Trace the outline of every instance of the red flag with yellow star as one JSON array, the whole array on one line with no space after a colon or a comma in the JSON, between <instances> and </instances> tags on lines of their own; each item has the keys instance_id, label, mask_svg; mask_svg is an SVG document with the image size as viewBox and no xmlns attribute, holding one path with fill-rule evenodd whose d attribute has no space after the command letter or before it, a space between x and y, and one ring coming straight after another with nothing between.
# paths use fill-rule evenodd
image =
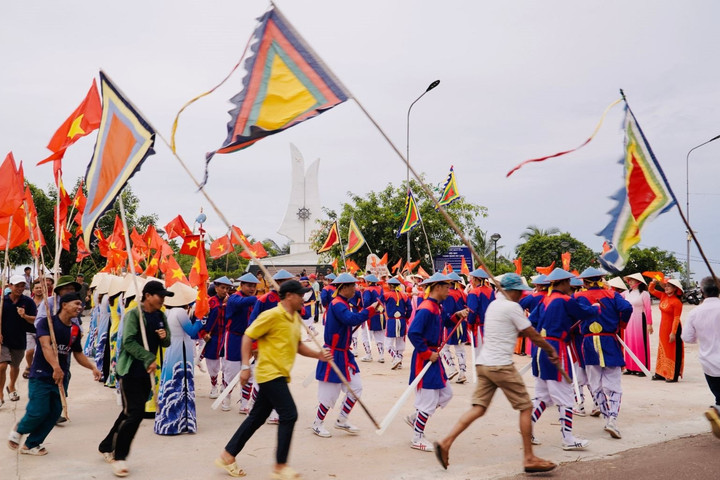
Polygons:
<instances>
[{"instance_id":1,"label":"red flag with yellow star","mask_svg":"<svg viewBox=\"0 0 720 480\"><path fill-rule=\"evenodd\" d=\"M196 300L195 310L194 314L196 318L201 319L205 317L209 313L210 309L209 304L209 299L207 294L207 290L203 284L198 290L198 294Z\"/></svg>"},{"instance_id":2,"label":"red flag with yellow star","mask_svg":"<svg viewBox=\"0 0 720 480\"><path fill-rule=\"evenodd\" d=\"M165 272L165 283L167 288L175 283L180 282L190 286L190 283L179 265L173 256L169 256L167 259L167 266Z\"/></svg>"},{"instance_id":3,"label":"red flag with yellow star","mask_svg":"<svg viewBox=\"0 0 720 480\"><path fill-rule=\"evenodd\" d=\"M207 281L209 277L206 264L205 251L204 247L199 249L196 257L188 276L188 279L192 287L203 285Z\"/></svg>"},{"instance_id":4,"label":"red flag with yellow star","mask_svg":"<svg viewBox=\"0 0 720 480\"><path fill-rule=\"evenodd\" d=\"M201 244L201 239L200 235L188 235L184 237L184 242L182 246L179 251L180 254L188 255L192 256L196 256Z\"/></svg>"},{"instance_id":5,"label":"red flag with yellow star","mask_svg":"<svg viewBox=\"0 0 720 480\"><path fill-rule=\"evenodd\" d=\"M54 171L60 170L60 163L64 155L67 148L82 137L87 135L98 128L101 122L102 110L102 106L96 82L94 79L93 83L85 98L82 102L76 109L65 121L55 133L51 139L47 147L53 154L38 163L39 165L53 161L55 162Z\"/></svg>"},{"instance_id":6,"label":"red flag with yellow star","mask_svg":"<svg viewBox=\"0 0 720 480\"><path fill-rule=\"evenodd\" d=\"M180 214L175 219L171 220L165 227L165 231L169 239L171 239L179 236L184 237L191 234L191 230L187 224L184 220Z\"/></svg>"},{"instance_id":7,"label":"red flag with yellow star","mask_svg":"<svg viewBox=\"0 0 720 480\"><path fill-rule=\"evenodd\" d=\"M220 258L225 255L226 255L232 251L232 248L230 240L225 234L212 242L210 246L210 254L211 258L216 259Z\"/></svg>"},{"instance_id":8,"label":"red flag with yellow star","mask_svg":"<svg viewBox=\"0 0 720 480\"><path fill-rule=\"evenodd\" d=\"M91 252L87 248L82 237L77 237L77 252L76 263L80 262L85 258L91 255Z\"/></svg>"},{"instance_id":9,"label":"red flag with yellow star","mask_svg":"<svg viewBox=\"0 0 720 480\"><path fill-rule=\"evenodd\" d=\"M161 252L159 249L154 256L150 260L143 274L146 278L153 277L157 274L160 266L160 260Z\"/></svg>"}]
</instances>

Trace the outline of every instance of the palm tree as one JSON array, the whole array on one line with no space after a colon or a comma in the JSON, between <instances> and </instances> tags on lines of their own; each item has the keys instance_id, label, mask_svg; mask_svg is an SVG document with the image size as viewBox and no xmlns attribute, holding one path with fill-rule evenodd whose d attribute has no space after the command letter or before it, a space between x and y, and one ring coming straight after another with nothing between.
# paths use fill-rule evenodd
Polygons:
<instances>
[{"instance_id":1,"label":"palm tree","mask_svg":"<svg viewBox=\"0 0 720 480\"><path fill-rule=\"evenodd\" d=\"M527 241L531 238L535 236L550 236L555 235L561 233L560 229L556 227L551 227L545 231L539 227L535 225L529 225L526 229L526 231L521 234L520 237L522 240Z\"/></svg>"}]
</instances>

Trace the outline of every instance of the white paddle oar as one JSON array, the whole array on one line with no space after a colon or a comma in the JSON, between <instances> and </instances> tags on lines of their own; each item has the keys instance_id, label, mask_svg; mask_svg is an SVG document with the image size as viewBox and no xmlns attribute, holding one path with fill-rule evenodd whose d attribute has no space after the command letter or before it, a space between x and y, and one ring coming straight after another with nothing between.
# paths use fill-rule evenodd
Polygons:
<instances>
[{"instance_id":1,"label":"white paddle oar","mask_svg":"<svg viewBox=\"0 0 720 480\"><path fill-rule=\"evenodd\" d=\"M625 343L618 334L615 335L621 344L625 349L625 350L648 378L651 379L652 375L651 373L645 366Z\"/></svg>"},{"instance_id":2,"label":"white paddle oar","mask_svg":"<svg viewBox=\"0 0 720 480\"><path fill-rule=\"evenodd\" d=\"M402 406L413 391L415 390L425 374L433 363L428 361L421 372L416 377L413 381L406 389L382 421L379 429L375 430L378 435L382 435L387 429L396 416ZM437 361L440 361L439 356Z\"/></svg>"}]
</instances>

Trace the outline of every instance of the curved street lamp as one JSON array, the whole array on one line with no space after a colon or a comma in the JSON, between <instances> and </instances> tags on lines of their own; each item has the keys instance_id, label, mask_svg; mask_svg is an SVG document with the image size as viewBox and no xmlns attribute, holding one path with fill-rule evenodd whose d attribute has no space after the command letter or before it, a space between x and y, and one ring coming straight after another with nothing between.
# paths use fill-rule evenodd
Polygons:
<instances>
[{"instance_id":1,"label":"curved street lamp","mask_svg":"<svg viewBox=\"0 0 720 480\"><path fill-rule=\"evenodd\" d=\"M498 233L494 233L490 238L494 243L494 266L493 270L496 271L497 269L497 242L502 238L500 234Z\"/></svg>"}]
</instances>

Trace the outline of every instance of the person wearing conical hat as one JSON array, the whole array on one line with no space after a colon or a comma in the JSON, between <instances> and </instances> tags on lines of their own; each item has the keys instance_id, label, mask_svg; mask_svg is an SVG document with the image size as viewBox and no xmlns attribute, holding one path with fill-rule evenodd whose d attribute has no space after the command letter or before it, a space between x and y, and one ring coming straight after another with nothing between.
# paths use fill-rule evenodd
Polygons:
<instances>
[{"instance_id":1,"label":"person wearing conical hat","mask_svg":"<svg viewBox=\"0 0 720 480\"><path fill-rule=\"evenodd\" d=\"M410 300L404 291L404 287L397 278L390 278L386 283L391 290L385 291L383 301L385 306L387 319L386 336L388 344L388 352L392 358L391 370L402 369L402 362L405 349L405 339L407 327L407 322L412 312L412 309Z\"/></svg>"},{"instance_id":2,"label":"person wearing conical hat","mask_svg":"<svg viewBox=\"0 0 720 480\"><path fill-rule=\"evenodd\" d=\"M530 278L534 286L534 290L519 300L519 304L527 316L532 312L547 294L547 289L549 285L544 274L540 274ZM515 351L516 354L524 356L533 354L533 346L531 342L526 342L524 337L518 339L518 344Z\"/></svg>"},{"instance_id":3,"label":"person wearing conical hat","mask_svg":"<svg viewBox=\"0 0 720 480\"><path fill-rule=\"evenodd\" d=\"M561 367L572 377L571 359L568 353L568 345L571 327L580 320L597 318L598 308L590 305L585 299L573 299L571 295L570 279L575 275L560 268L556 268L546 278L550 285L548 294L530 315L529 320L546 340L558 353ZM533 425L537 422L546 408L553 405L557 406L561 425L562 445L563 450L584 450L590 441L573 436L573 416L574 394L572 385L565 382L559 369L543 350L534 349L532 365L533 375L536 379L534 405L532 416ZM539 444L534 435L533 442Z\"/></svg>"},{"instance_id":4,"label":"person wearing conical hat","mask_svg":"<svg viewBox=\"0 0 720 480\"><path fill-rule=\"evenodd\" d=\"M684 359L684 345L681 337L682 331L681 317L682 313L682 303L680 299L683 292L682 284L677 279L669 279L662 283L663 291L657 288L658 280L653 280L648 287L649 293L661 300L659 306L661 314L661 318L658 338L659 342L655 373L651 379L655 380L664 380L669 383L675 383L683 375Z\"/></svg>"},{"instance_id":5,"label":"person wearing conical hat","mask_svg":"<svg viewBox=\"0 0 720 480\"><path fill-rule=\"evenodd\" d=\"M259 281L256 276L249 272L238 278L239 288L237 292L229 296L225 308L225 355L223 359L223 379L232 379L240 372L242 356L241 345L241 340L248 325L250 314L257 300L255 294L257 285ZM252 387L252 382L242 389L241 398L240 413L247 413L249 409L247 404L249 400ZM226 396L221 405L222 411L231 411L231 393Z\"/></svg>"},{"instance_id":6,"label":"person wearing conical hat","mask_svg":"<svg viewBox=\"0 0 720 480\"><path fill-rule=\"evenodd\" d=\"M596 318L584 319L580 326L583 337L581 350L584 363L584 367L593 397L606 421L605 429L614 439L622 438L617 423L622 394L621 380L624 363L622 348L617 338L617 333L626 326L632 312L632 306L619 294L603 287L602 280L605 273L590 266L578 276L584 281L586 290L576 293L575 298L585 298L589 304L600 304L600 313Z\"/></svg>"},{"instance_id":7,"label":"person wearing conical hat","mask_svg":"<svg viewBox=\"0 0 720 480\"><path fill-rule=\"evenodd\" d=\"M444 408L452 398L453 393L448 381L442 361L439 361L439 350L443 341L443 326L442 303L449 295L450 279L438 271L420 284L428 290L427 297L418 308L408 331L408 336L414 348L411 364L409 381L411 384L429 361L431 365L419 383L414 402L415 412L404 419L414 429L410 447L421 451L433 452L433 445L425 437L424 433L428 420L438 407ZM450 321L457 322L467 317L467 310L457 312Z\"/></svg>"},{"instance_id":8,"label":"person wearing conical hat","mask_svg":"<svg viewBox=\"0 0 720 480\"><path fill-rule=\"evenodd\" d=\"M303 287L311 289L305 294L303 309L301 313L301 317L304 323L312 333L315 336L319 335L314 325L314 319L317 308L317 303L314 289L310 282L310 278L306 276L302 276L299 281ZM304 340L307 342L312 341L309 337Z\"/></svg>"},{"instance_id":9,"label":"person wearing conical hat","mask_svg":"<svg viewBox=\"0 0 720 480\"><path fill-rule=\"evenodd\" d=\"M495 291L488 285L489 274L482 269L478 268L470 273L470 280L472 287L467 297L467 305L469 312L467 320L475 346L475 356L476 362L482 349L484 331L485 313L491 302L495 300Z\"/></svg>"},{"instance_id":10,"label":"person wearing conical hat","mask_svg":"<svg viewBox=\"0 0 720 480\"><path fill-rule=\"evenodd\" d=\"M647 284L641 273L634 273L623 277L630 289L624 295L625 299L633 306L633 312L623 335L623 339L630 350L634 353L648 371L652 371L650 348L650 337L653 333L653 323L651 303L651 297L647 290ZM641 368L629 354L625 353L626 374L630 375L645 376Z\"/></svg>"},{"instance_id":11,"label":"person wearing conical hat","mask_svg":"<svg viewBox=\"0 0 720 480\"><path fill-rule=\"evenodd\" d=\"M375 302L359 312L354 312L348 301L354 297L357 279L348 273L342 273L333 282L337 287L337 294L328 307L324 335L324 348L329 350L337 367L344 375L354 393L359 396L362 394L362 385L358 365L350 350L353 328L363 324L375 314L379 301ZM333 427L353 435L359 433L359 429L348 422L348 417L358 399L348 391L327 361L320 359L317 365L315 377L318 381L318 405L315 418L311 427L314 434L322 438L327 438L331 435L324 425L325 417L336 403L341 391L346 392L339 414Z\"/></svg>"},{"instance_id":12,"label":"person wearing conical hat","mask_svg":"<svg viewBox=\"0 0 720 480\"><path fill-rule=\"evenodd\" d=\"M461 277L455 272L451 272L446 276L450 281L449 296L443 301L442 306L444 326L444 336L447 340L445 345L440 353L449 370L448 376L448 380L452 380L457 375L456 383L463 384L467 382L467 366L465 350L465 342L470 340L467 335L468 325L466 320L461 320L461 323L452 335L450 334L455 325L450 319L456 312L466 309L466 297L461 287ZM452 346L458 363L458 369L456 369L451 350Z\"/></svg>"},{"instance_id":13,"label":"person wearing conical hat","mask_svg":"<svg viewBox=\"0 0 720 480\"><path fill-rule=\"evenodd\" d=\"M373 362L370 338L375 344L379 354L378 363L384 363L385 322L386 318L384 312L376 312L370 318L366 327L362 327L362 342L366 355L361 358L361 362ZM382 299L383 295L382 287L379 284L380 280L374 274L368 274L363 278L367 285L362 294L362 305L370 305Z\"/></svg>"},{"instance_id":14,"label":"person wearing conical hat","mask_svg":"<svg viewBox=\"0 0 720 480\"><path fill-rule=\"evenodd\" d=\"M202 321L190 316L191 305L196 301L197 290L181 282L176 282L167 289L173 296L164 298L167 327L170 333L170 346L165 350L161 371L157 409L154 425L154 433L161 435L173 435L185 433L196 433L197 429L194 378L194 339L203 326Z\"/></svg>"},{"instance_id":15,"label":"person wearing conical hat","mask_svg":"<svg viewBox=\"0 0 720 480\"><path fill-rule=\"evenodd\" d=\"M224 355L225 325L225 310L229 290L232 286L232 282L225 276L221 276L213 281L215 293L209 300L209 305L210 309L205 324L199 333L199 337L205 339L205 344L202 355L204 357L211 383L211 387L209 398L214 399L218 397L220 392L218 385L218 378L221 371L221 360ZM226 386L230 379L223 375L222 382L222 389Z\"/></svg>"}]
</instances>

